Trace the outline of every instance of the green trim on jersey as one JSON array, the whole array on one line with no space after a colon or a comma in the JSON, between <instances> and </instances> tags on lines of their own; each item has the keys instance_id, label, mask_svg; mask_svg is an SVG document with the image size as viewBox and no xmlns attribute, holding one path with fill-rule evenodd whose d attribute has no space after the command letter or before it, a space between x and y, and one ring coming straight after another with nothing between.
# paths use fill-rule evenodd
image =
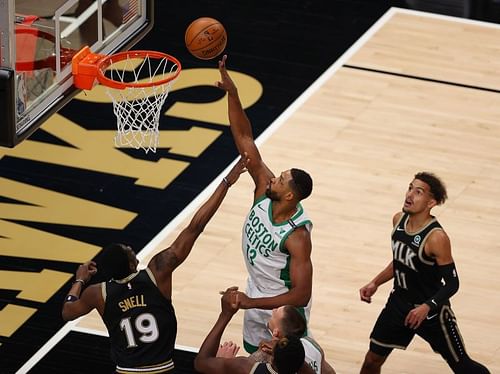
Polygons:
<instances>
[{"instance_id":1,"label":"green trim on jersey","mask_svg":"<svg viewBox=\"0 0 500 374\"><path fill-rule=\"evenodd\" d=\"M296 228L298 228L310 224L308 225L312 225L312 223L310 220L306 220L297 225L292 229L287 232L286 235L284 235L279 244L279 248L282 253L289 253L287 249L286 249L284 245L290 234L294 232ZM289 221L285 222L288 223L288 222Z\"/></svg>"},{"instance_id":2,"label":"green trim on jersey","mask_svg":"<svg viewBox=\"0 0 500 374\"><path fill-rule=\"evenodd\" d=\"M286 260L286 264L284 268L280 270L280 278L284 283L285 287L286 287L289 289L291 289L292 284L291 286L290 271L290 262L291 258L289 255Z\"/></svg>"},{"instance_id":3,"label":"green trim on jersey","mask_svg":"<svg viewBox=\"0 0 500 374\"><path fill-rule=\"evenodd\" d=\"M262 195L256 198L252 206L252 208L256 206L256 205L268 197L264 194L265 195Z\"/></svg>"},{"instance_id":4,"label":"green trim on jersey","mask_svg":"<svg viewBox=\"0 0 500 374\"><path fill-rule=\"evenodd\" d=\"M258 350L258 346L255 346L251 344L244 340L243 339L243 344L245 351L247 351L250 355Z\"/></svg>"},{"instance_id":5,"label":"green trim on jersey","mask_svg":"<svg viewBox=\"0 0 500 374\"><path fill-rule=\"evenodd\" d=\"M299 202L297 205L297 210L295 214L289 219L279 223L274 222L272 215L272 201L273 200L269 199L268 218L272 225L276 227L283 226L287 224L288 224L289 220L293 220L300 216L304 211L302 206Z\"/></svg>"},{"instance_id":6,"label":"green trim on jersey","mask_svg":"<svg viewBox=\"0 0 500 374\"><path fill-rule=\"evenodd\" d=\"M308 335L308 325L307 321L308 321L305 311L305 308L303 307L295 307L296 309L302 316L306 322L306 329L302 337L307 337Z\"/></svg>"}]
</instances>

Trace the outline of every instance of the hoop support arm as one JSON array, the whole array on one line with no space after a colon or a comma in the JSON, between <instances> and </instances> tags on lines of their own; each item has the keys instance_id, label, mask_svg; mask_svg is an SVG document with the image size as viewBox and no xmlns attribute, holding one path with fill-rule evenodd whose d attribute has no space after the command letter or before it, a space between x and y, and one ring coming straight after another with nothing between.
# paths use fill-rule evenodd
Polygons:
<instances>
[{"instance_id":1,"label":"hoop support arm","mask_svg":"<svg viewBox=\"0 0 500 374\"><path fill-rule=\"evenodd\" d=\"M73 82L74 86L80 89L87 90L92 89L97 82L96 81L98 73L98 69L97 62L105 56L103 55L92 53L89 47L85 46L73 57L72 62L72 66Z\"/></svg>"}]
</instances>

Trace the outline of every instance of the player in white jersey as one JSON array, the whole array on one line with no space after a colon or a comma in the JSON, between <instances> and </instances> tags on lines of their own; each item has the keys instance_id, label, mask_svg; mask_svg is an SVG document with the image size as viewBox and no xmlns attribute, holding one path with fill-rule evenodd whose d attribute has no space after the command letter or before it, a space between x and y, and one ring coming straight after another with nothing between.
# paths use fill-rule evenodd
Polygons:
<instances>
[{"instance_id":1,"label":"player in white jersey","mask_svg":"<svg viewBox=\"0 0 500 374\"><path fill-rule=\"evenodd\" d=\"M251 358L258 362L272 362L272 351L276 342L286 336L292 336L299 337L304 349L305 355L304 359L307 364L308 368L303 366L298 372L300 374L312 373L317 374L335 374L335 370L326 360L324 352L318 343L312 337L302 337L306 330L306 321L296 307L286 305L279 308L274 309L268 323L268 327L271 332L273 337L271 341L263 341L256 352L252 353ZM220 346L217 357L235 357L240 348L232 342L226 342Z\"/></svg>"},{"instance_id":2,"label":"player in white jersey","mask_svg":"<svg viewBox=\"0 0 500 374\"><path fill-rule=\"evenodd\" d=\"M239 153L246 152L250 160L247 166L255 184L254 204L245 221L243 229L243 252L248 272L248 281L246 293L239 293L240 308L246 309L244 319L244 348L250 353L256 351L260 342L272 338L265 324L270 317L272 309L285 305L304 307L304 316L308 318L312 291L311 232L312 225L299 201L308 197L312 190L312 179L305 171L295 168L283 171L277 178L263 161L254 141L251 124L242 107L236 87L225 68L226 56L218 63L222 81L217 82L217 86L227 92L230 128Z\"/></svg>"}]
</instances>

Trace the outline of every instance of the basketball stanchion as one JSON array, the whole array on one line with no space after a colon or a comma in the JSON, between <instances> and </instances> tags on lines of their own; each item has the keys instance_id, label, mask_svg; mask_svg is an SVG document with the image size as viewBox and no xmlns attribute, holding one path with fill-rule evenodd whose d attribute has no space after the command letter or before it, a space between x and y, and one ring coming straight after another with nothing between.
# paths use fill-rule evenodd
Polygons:
<instances>
[{"instance_id":1,"label":"basketball stanchion","mask_svg":"<svg viewBox=\"0 0 500 374\"><path fill-rule=\"evenodd\" d=\"M114 113L117 118L117 132L115 138L116 147L132 147L137 149L142 148L146 153L150 151L155 152L159 142L159 121L162 107L170 91L172 84L181 72L181 64L176 58L162 52L141 50L120 52L112 55L104 55L92 53L89 47L84 47L72 58L72 69L74 84L77 88L84 90L90 90L98 83L107 87L107 93L112 100Z\"/></svg>"}]
</instances>

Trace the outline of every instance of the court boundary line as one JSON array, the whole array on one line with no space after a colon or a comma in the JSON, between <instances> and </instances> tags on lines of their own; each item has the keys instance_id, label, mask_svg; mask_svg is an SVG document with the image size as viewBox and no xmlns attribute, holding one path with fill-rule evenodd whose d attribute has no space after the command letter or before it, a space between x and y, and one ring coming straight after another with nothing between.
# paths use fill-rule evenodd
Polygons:
<instances>
[{"instance_id":1,"label":"court boundary line","mask_svg":"<svg viewBox=\"0 0 500 374\"><path fill-rule=\"evenodd\" d=\"M395 7L391 7L326 70L265 129L255 141L256 145L260 146L273 134L324 84L340 69L349 58L355 53L383 26L397 13L403 13L421 16L490 27L500 28L500 25L487 22L406 9ZM236 158L202 191L139 252L137 256L140 262L148 255L172 232L204 202L216 188L225 174L234 166L238 159ZM76 326L85 315L75 320L68 322L43 345L22 367L17 370L16 374L26 374L71 331L77 331L102 336L103 332L96 329L84 328ZM196 348L184 346L176 344L176 347L182 347L186 350L193 352L199 352Z\"/></svg>"},{"instance_id":2,"label":"court boundary line","mask_svg":"<svg viewBox=\"0 0 500 374\"><path fill-rule=\"evenodd\" d=\"M414 75L394 72L393 71L370 68L360 65L356 65L346 64L342 66L345 68L363 71L378 74L389 75L401 78L411 79L415 80L446 85L461 88L472 89L487 92L500 93L500 89L489 88L485 87L471 85L457 82L441 80L432 78Z\"/></svg>"}]
</instances>

